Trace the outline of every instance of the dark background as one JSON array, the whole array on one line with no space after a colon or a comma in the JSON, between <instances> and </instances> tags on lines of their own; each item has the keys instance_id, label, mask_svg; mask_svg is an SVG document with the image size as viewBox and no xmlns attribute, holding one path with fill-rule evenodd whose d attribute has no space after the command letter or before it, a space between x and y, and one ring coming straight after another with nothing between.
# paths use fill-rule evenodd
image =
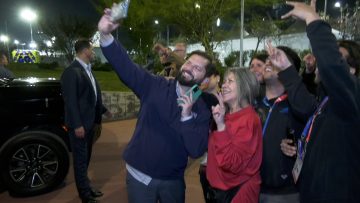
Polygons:
<instances>
[{"instance_id":1,"label":"dark background","mask_svg":"<svg viewBox=\"0 0 360 203\"><path fill-rule=\"evenodd\" d=\"M20 11L23 7L29 7L36 11L39 19L53 19L57 18L61 15L69 15L73 16L76 15L87 19L96 25L100 17L100 15L95 9L89 0L0 0L0 34L6 34L11 38L9 43L13 43L14 39L27 43L30 41L30 24L21 19L19 15ZM328 0L328 6L327 13L332 17L336 17L340 16L340 9L334 8L334 4L337 0ZM356 1L360 1L360 0L339 0L344 6L346 2L350 8L354 7ZM33 24L33 34L35 41L37 38L37 33L40 29L35 21ZM317 0L317 9L323 11L324 7L323 6L325 0ZM248 2L252 0L244 0Z\"/></svg>"}]
</instances>

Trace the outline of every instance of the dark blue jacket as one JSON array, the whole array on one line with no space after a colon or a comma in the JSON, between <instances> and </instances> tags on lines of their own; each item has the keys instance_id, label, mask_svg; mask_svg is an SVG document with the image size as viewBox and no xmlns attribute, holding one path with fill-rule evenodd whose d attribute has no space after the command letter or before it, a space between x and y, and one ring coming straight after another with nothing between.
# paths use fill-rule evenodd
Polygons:
<instances>
[{"instance_id":1,"label":"dark blue jacket","mask_svg":"<svg viewBox=\"0 0 360 203\"><path fill-rule=\"evenodd\" d=\"M124 159L128 164L153 178L162 179L182 179L188 160L188 156L195 158L200 157L205 151L207 147L210 117L210 112L201 98L193 105L192 110L195 116L191 119L184 122L180 121L181 117L181 110L177 103L176 80L167 80L162 77L153 75L131 61L125 50L120 45L116 40L112 44L107 47L102 47L103 54L112 65L120 79L139 97L141 106L136 127L134 134L123 155Z\"/></svg>"}]
</instances>

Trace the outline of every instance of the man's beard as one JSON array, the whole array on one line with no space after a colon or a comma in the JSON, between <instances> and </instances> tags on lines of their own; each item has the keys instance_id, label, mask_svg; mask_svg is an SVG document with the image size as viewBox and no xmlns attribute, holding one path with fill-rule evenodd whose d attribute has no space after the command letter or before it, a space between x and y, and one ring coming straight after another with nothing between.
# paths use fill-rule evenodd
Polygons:
<instances>
[{"instance_id":1,"label":"man's beard","mask_svg":"<svg viewBox=\"0 0 360 203\"><path fill-rule=\"evenodd\" d=\"M180 84L181 85L191 87L195 85L195 84L199 84L197 85L201 84L199 82L194 80L195 79L192 79L188 81L183 75L183 71L179 71L176 77L176 79Z\"/></svg>"}]
</instances>

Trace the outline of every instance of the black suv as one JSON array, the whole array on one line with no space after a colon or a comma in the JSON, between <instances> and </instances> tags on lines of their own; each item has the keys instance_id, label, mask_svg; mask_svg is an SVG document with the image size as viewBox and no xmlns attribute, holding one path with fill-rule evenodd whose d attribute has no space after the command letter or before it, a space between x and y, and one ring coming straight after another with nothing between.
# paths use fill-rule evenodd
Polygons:
<instances>
[{"instance_id":1,"label":"black suv","mask_svg":"<svg viewBox=\"0 0 360 203\"><path fill-rule=\"evenodd\" d=\"M64 124L64 110L60 84L59 80L51 79L27 78L11 80L0 79L0 115L1 119L0 124L0 185L12 195L21 196L31 196L47 192L58 186L64 181L69 169L69 141L67 135L67 129Z\"/></svg>"}]
</instances>

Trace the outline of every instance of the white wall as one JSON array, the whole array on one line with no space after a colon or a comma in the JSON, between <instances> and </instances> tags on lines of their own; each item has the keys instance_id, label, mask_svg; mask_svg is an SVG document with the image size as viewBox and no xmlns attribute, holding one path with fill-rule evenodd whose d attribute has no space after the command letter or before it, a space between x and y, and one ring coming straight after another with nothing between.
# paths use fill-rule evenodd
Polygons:
<instances>
[{"instance_id":1,"label":"white wall","mask_svg":"<svg viewBox=\"0 0 360 203\"><path fill-rule=\"evenodd\" d=\"M280 39L273 39L273 43L276 45L280 45L287 46L293 49L301 51L301 50L310 49L310 45L309 41L305 32L299 33L284 35L281 36ZM231 52L235 51L239 51L240 47L240 39L234 39L232 40L227 40L222 42L216 47L215 52L219 53L219 58L222 63L224 63L224 58L228 56ZM244 38L244 43L243 47L244 51L249 50L255 50L257 42L257 38L249 37ZM194 44L187 45L187 54L195 50L205 50L203 46L199 43ZM100 48L95 48L96 55L101 58L101 62L107 62L105 58L102 54ZM341 37L339 31L333 29L332 31L338 40ZM265 45L263 40L259 45L258 50L265 50ZM98 46L98 43L93 43ZM171 47L172 49L175 47ZM247 62L244 63L247 64Z\"/></svg>"},{"instance_id":2,"label":"white wall","mask_svg":"<svg viewBox=\"0 0 360 203\"><path fill-rule=\"evenodd\" d=\"M277 46L280 45L289 47L295 50L299 50L299 51L303 50L310 49L310 43L305 32L299 33L284 35L282 35L280 39L273 39L273 43ZM227 40L221 43L216 47L215 52L219 53L219 58L222 63L224 63L224 58L228 56L231 52L240 50L240 39L234 39L232 40ZM256 50L257 38L252 37L244 38L244 43L243 47L244 51L251 50ZM187 52L189 53L195 50L205 50L203 46L198 43L194 44L188 45ZM259 45L258 50L265 50L265 43L263 40ZM333 30L333 34L339 39L340 35L338 31Z\"/></svg>"}]
</instances>

